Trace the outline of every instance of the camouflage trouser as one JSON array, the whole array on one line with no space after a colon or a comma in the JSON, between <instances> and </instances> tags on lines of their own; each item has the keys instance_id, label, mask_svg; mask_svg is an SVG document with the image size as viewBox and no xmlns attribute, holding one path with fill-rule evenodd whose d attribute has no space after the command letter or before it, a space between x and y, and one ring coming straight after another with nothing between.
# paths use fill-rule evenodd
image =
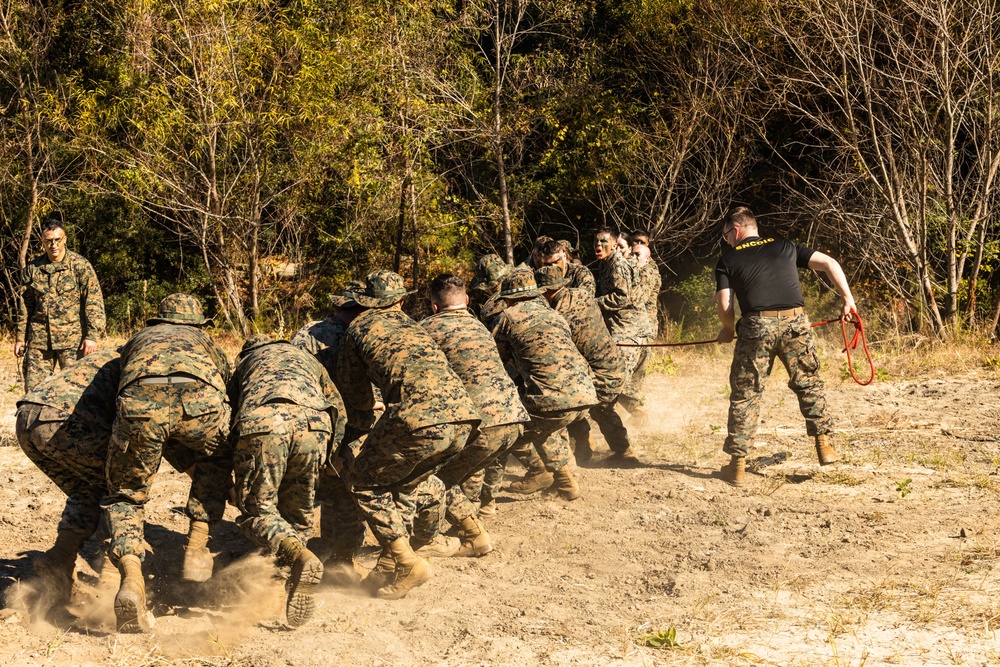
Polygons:
<instances>
[{"instance_id":1,"label":"camouflage trouser","mask_svg":"<svg viewBox=\"0 0 1000 667\"><path fill-rule=\"evenodd\" d=\"M397 539L409 537L409 533L396 503L400 494L413 493L417 486L435 472L452 456L458 453L465 445L473 431L473 424L467 423L434 425L411 431L397 419L386 419L385 414L375 425L346 473L347 481L371 529L380 545L385 546Z\"/></svg>"},{"instance_id":2,"label":"camouflage trouser","mask_svg":"<svg viewBox=\"0 0 1000 667\"><path fill-rule=\"evenodd\" d=\"M615 408L617 400L610 403L603 403L590 409L589 416L597 425L612 452L620 453L626 451L630 446L630 442L628 432ZM586 439L589 435L591 429L588 419L581 419L571 424L567 429L571 444L575 447L575 443L579 440Z\"/></svg>"},{"instance_id":3,"label":"camouflage trouser","mask_svg":"<svg viewBox=\"0 0 1000 667\"><path fill-rule=\"evenodd\" d=\"M181 459L171 451L182 448L193 450L194 456L187 456L187 462L193 462L193 478L186 511L192 520L216 522L222 518L228 493L232 485L232 451L228 443L230 409L224 395L209 385L197 381L178 385L143 385L135 383L122 390L118 398L118 414L113 426L106 467L108 490L102 502L111 536L109 554L114 562L126 555L144 556L146 549L143 530L144 508L153 479L163 457L171 461Z\"/></svg>"},{"instance_id":4,"label":"camouflage trouser","mask_svg":"<svg viewBox=\"0 0 1000 667\"><path fill-rule=\"evenodd\" d=\"M809 436L832 432L832 420L827 416L823 381L818 377L819 358L808 318L804 315L787 318L766 317L754 315L740 318L737 327L737 338L730 375L731 393L727 436L723 449L727 454L746 457L749 442L754 438L758 426L761 397L776 358L780 359L789 374L788 386L796 393L800 410L806 421L806 429Z\"/></svg>"},{"instance_id":5,"label":"camouflage trouser","mask_svg":"<svg viewBox=\"0 0 1000 667\"><path fill-rule=\"evenodd\" d=\"M57 365L61 369L73 365L80 357L78 350L48 350L26 346L22 364L25 392L30 391L43 380L54 373Z\"/></svg>"},{"instance_id":6,"label":"camouflage trouser","mask_svg":"<svg viewBox=\"0 0 1000 667\"><path fill-rule=\"evenodd\" d=\"M554 472L566 466L572 455L569 445L567 427L576 421L585 418L588 408L577 408L579 409L530 413L531 421L526 425L523 433L514 444L512 451L516 455L526 444L534 449L540 457L545 469L550 472Z\"/></svg>"},{"instance_id":7,"label":"camouflage trouser","mask_svg":"<svg viewBox=\"0 0 1000 667\"><path fill-rule=\"evenodd\" d=\"M407 527L411 536L420 541L428 542L441 533L446 515L446 500L447 496L445 484L437 475L431 475L414 488L412 492L400 492L396 498L396 505L404 523Z\"/></svg>"},{"instance_id":8,"label":"camouflage trouser","mask_svg":"<svg viewBox=\"0 0 1000 667\"><path fill-rule=\"evenodd\" d=\"M305 544L312 534L317 481L321 473L332 431L329 413L290 403L270 403L256 408L246 414L240 414L234 425L234 440L233 464L237 503L241 513L237 523L244 535L259 546L275 552L283 539L293 537Z\"/></svg>"},{"instance_id":9,"label":"camouflage trouser","mask_svg":"<svg viewBox=\"0 0 1000 667\"><path fill-rule=\"evenodd\" d=\"M630 413L640 409L644 403L643 388L649 356L649 349L644 347L619 347L620 351L624 357L627 371L625 384L619 397L620 404ZM648 341L644 336L640 338L616 340L616 342L640 344L644 344Z\"/></svg>"},{"instance_id":10,"label":"camouflage trouser","mask_svg":"<svg viewBox=\"0 0 1000 667\"><path fill-rule=\"evenodd\" d=\"M476 488L480 489L479 498L479 504L486 504L496 499L503 484L506 464L510 451L501 454L482 471L473 475L463 486L467 494L473 493Z\"/></svg>"},{"instance_id":11,"label":"camouflage trouser","mask_svg":"<svg viewBox=\"0 0 1000 667\"><path fill-rule=\"evenodd\" d=\"M455 524L468 517L478 515L479 500L481 493L482 475L477 474L502 456L504 460L522 432L521 424L508 424L484 428L459 454L447 461L437 474L447 487L447 520ZM479 481L478 486L474 481L467 489L466 484L470 478Z\"/></svg>"},{"instance_id":12,"label":"camouflage trouser","mask_svg":"<svg viewBox=\"0 0 1000 667\"><path fill-rule=\"evenodd\" d=\"M104 471L109 435L106 431L98 432L76 419L62 420L48 420L45 412L53 410L39 404L21 404L17 411L16 432L20 447L28 457L68 497L58 526L59 530L78 529L82 532L92 533L97 529L101 515L100 501L106 490Z\"/></svg>"}]
</instances>

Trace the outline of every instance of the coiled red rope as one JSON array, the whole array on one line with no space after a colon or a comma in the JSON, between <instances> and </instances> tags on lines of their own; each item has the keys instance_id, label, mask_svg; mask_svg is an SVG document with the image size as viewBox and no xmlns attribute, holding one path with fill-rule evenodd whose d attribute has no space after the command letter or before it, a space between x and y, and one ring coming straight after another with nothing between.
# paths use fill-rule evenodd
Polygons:
<instances>
[{"instance_id":1,"label":"coiled red rope","mask_svg":"<svg viewBox=\"0 0 1000 667\"><path fill-rule=\"evenodd\" d=\"M823 326L836 322L840 322L845 346L844 351L847 356L847 364L852 379L861 386L867 386L874 381L876 374L875 366L868 345L862 319L857 313L853 313L849 316L843 316L833 319L811 323L811 327ZM869 377L865 382L859 379L854 369L851 351L856 349L859 342L861 342L870 371ZM632 344L618 343L618 347L643 347L650 348L687 346L713 344L718 343L716 339L709 340L673 343ZM853 334L849 341L847 330L848 323L854 326Z\"/></svg>"}]
</instances>

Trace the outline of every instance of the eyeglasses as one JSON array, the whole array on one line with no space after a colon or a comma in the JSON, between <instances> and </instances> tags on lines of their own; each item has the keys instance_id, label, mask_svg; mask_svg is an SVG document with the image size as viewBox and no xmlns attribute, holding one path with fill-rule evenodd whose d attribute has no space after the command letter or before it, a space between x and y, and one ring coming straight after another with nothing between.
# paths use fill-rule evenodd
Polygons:
<instances>
[{"instance_id":1,"label":"eyeglasses","mask_svg":"<svg viewBox=\"0 0 1000 667\"><path fill-rule=\"evenodd\" d=\"M56 247L60 245L66 241L66 237L57 237L49 239L43 239L41 244Z\"/></svg>"},{"instance_id":2,"label":"eyeglasses","mask_svg":"<svg viewBox=\"0 0 1000 667\"><path fill-rule=\"evenodd\" d=\"M730 233L734 231L737 227L737 225L733 225L735 226L729 228L729 229L723 231L722 236L722 240L727 243L728 243L728 237Z\"/></svg>"}]
</instances>

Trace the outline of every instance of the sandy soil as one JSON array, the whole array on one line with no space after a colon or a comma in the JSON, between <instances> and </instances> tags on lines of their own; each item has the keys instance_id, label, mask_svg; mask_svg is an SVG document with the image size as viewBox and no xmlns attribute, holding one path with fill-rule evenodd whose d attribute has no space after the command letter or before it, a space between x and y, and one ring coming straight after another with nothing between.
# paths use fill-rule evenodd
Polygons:
<instances>
[{"instance_id":1,"label":"sandy soil","mask_svg":"<svg viewBox=\"0 0 1000 667\"><path fill-rule=\"evenodd\" d=\"M255 554L230 521L219 526L211 545L218 554L215 579L208 584L183 586L177 582L185 521L177 512L187 494L182 478L164 465L148 512L149 582L158 623L151 637L113 633L112 590L100 588L90 564L79 558L74 620L53 626L33 609L32 557L52 544L63 498L14 446L0 447L0 587L6 602L0 617L0 661L4 665L240 665L248 666L375 665L992 665L1000 663L1000 601L997 590L1000 382L995 370L966 364L957 371L927 363L919 373L863 388L839 378L842 356L832 344L825 348L829 404L837 420L842 464L819 469L782 369L776 370L768 389L749 488L735 491L711 475L725 459L720 450L727 404L728 350L684 350L658 360L648 385L651 424L636 437L651 465L636 470L605 467L605 448L578 473L585 496L572 504L548 496L504 497L497 515L487 523L498 549L483 559L437 559L432 581L401 601L380 601L355 590L323 588L315 621L293 632L281 625L282 589L267 560ZM14 390L1 398L0 438L11 444ZM642 638L674 628L679 647L658 649L642 645ZM0 390L17 384L11 366L0 377ZM373 565L376 549L370 547L363 561ZM95 563L99 545L87 544Z\"/></svg>"}]
</instances>

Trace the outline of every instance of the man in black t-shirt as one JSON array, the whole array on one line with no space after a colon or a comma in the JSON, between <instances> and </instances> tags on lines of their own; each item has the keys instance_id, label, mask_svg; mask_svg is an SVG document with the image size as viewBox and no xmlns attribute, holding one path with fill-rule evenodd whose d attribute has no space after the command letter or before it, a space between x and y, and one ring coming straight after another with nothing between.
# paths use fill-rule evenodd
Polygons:
<instances>
[{"instance_id":1,"label":"man in black t-shirt","mask_svg":"<svg viewBox=\"0 0 1000 667\"><path fill-rule=\"evenodd\" d=\"M828 465L839 459L827 436L832 432L832 420L827 416L823 382L818 375L819 361L798 278L798 268L808 268L826 273L843 299L843 316L857 316L856 306L844 273L838 262L826 255L783 239L759 236L753 213L747 207L738 207L728 212L723 221L723 237L732 248L723 254L716 268L718 314L723 327L718 336L718 342L729 343L738 335L730 375L731 394L727 436L723 450L733 458L719 471L723 480L737 487L745 485L745 459L748 443L756 434L762 393L777 356L789 373L789 387L796 393L808 434L814 436L820 465ZM733 293L740 305L741 319L736 323Z\"/></svg>"}]
</instances>

